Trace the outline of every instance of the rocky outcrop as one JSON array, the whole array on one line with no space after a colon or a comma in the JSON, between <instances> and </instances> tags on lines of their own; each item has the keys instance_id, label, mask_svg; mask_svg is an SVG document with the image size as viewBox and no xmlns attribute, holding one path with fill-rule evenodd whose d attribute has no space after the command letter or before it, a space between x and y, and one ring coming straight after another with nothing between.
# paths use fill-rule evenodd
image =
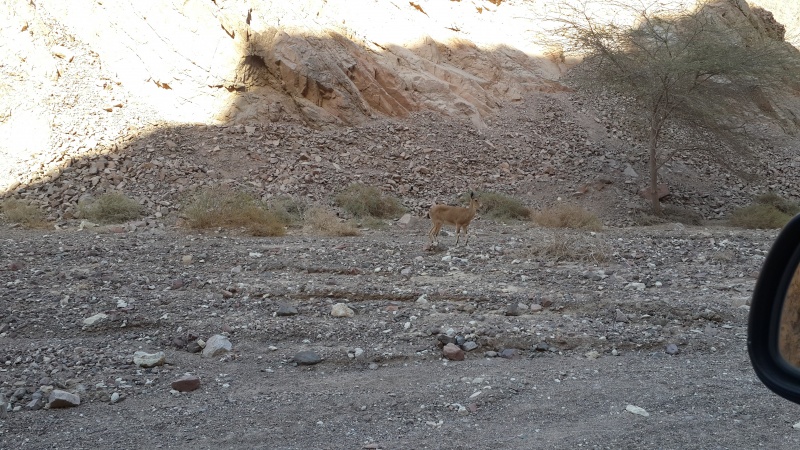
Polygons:
<instances>
[{"instance_id":1,"label":"rocky outcrop","mask_svg":"<svg viewBox=\"0 0 800 450\"><path fill-rule=\"evenodd\" d=\"M478 43L483 32L503 27L519 7L499 6L491 2L396 4L392 2L359 2L333 5L321 1L287 2L253 2L242 0L146 2L124 1L103 4L89 0L69 2L43 0L39 5L99 54L104 63L128 89L158 105L166 118L188 122L231 121L240 123L297 119L314 126L353 124L378 115L400 117L417 110L432 110L452 116L469 117L477 125L503 101L520 99L527 91L557 89L558 65L546 59L521 50L532 46L533 33L516 35L516 41L491 47ZM521 27L524 20L517 18L515 27Z\"/></svg>"}]
</instances>

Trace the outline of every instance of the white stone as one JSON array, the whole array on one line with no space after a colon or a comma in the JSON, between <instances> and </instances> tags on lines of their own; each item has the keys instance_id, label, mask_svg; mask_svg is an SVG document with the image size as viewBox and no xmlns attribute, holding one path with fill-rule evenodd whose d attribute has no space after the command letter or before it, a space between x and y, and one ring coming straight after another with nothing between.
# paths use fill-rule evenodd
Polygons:
<instances>
[{"instance_id":1,"label":"white stone","mask_svg":"<svg viewBox=\"0 0 800 450\"><path fill-rule=\"evenodd\" d=\"M354 317L355 312L344 303L338 303L333 306L331 312L331 316L341 318L343 317L350 318Z\"/></svg>"},{"instance_id":2,"label":"white stone","mask_svg":"<svg viewBox=\"0 0 800 450\"><path fill-rule=\"evenodd\" d=\"M627 405L625 410L633 414L642 416L647 417L651 416L650 415L646 410L640 407L633 405Z\"/></svg>"}]
</instances>

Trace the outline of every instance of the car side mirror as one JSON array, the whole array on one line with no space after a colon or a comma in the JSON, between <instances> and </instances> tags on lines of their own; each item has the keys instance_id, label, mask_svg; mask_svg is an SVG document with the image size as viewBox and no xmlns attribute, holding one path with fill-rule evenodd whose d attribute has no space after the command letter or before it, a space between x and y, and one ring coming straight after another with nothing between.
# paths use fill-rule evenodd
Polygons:
<instances>
[{"instance_id":1,"label":"car side mirror","mask_svg":"<svg viewBox=\"0 0 800 450\"><path fill-rule=\"evenodd\" d=\"M764 262L753 293L748 323L747 343L750 359L757 376L768 388L782 397L796 403L800 403L800 214L791 220L778 235Z\"/></svg>"}]
</instances>

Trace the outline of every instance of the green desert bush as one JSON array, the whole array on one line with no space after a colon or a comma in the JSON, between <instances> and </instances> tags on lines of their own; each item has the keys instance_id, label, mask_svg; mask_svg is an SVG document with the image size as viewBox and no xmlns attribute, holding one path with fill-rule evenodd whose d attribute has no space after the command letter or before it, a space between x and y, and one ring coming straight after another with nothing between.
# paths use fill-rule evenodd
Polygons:
<instances>
[{"instance_id":1,"label":"green desert bush","mask_svg":"<svg viewBox=\"0 0 800 450\"><path fill-rule=\"evenodd\" d=\"M754 204L734 210L731 215L729 221L731 225L738 227L752 229L768 229L781 228L793 217L781 211L771 205L761 204Z\"/></svg>"},{"instance_id":2,"label":"green desert bush","mask_svg":"<svg viewBox=\"0 0 800 450\"><path fill-rule=\"evenodd\" d=\"M262 202L245 192L237 191L223 187L217 187L200 190L183 208L183 214L189 227L197 229L222 228L244 228L251 234L255 236L280 236L284 234L287 222L281 214L267 208Z\"/></svg>"},{"instance_id":3,"label":"green desert bush","mask_svg":"<svg viewBox=\"0 0 800 450\"><path fill-rule=\"evenodd\" d=\"M800 212L800 206L787 200L782 198L776 194L770 193L759 195L753 204L734 210L728 220L731 225L743 228L756 229L767 229L782 228L792 217Z\"/></svg>"},{"instance_id":4,"label":"green desert bush","mask_svg":"<svg viewBox=\"0 0 800 450\"><path fill-rule=\"evenodd\" d=\"M405 210L399 200L391 196L385 196L377 188L360 184L352 184L336 196L336 204L355 217L393 218L402 214Z\"/></svg>"},{"instance_id":5,"label":"green desert bush","mask_svg":"<svg viewBox=\"0 0 800 450\"><path fill-rule=\"evenodd\" d=\"M98 197L92 201L83 202L78 205L78 210L80 216L91 221L104 224L115 223L120 223L140 218L145 209L136 201L119 192L108 192Z\"/></svg>"},{"instance_id":6,"label":"green desert bush","mask_svg":"<svg viewBox=\"0 0 800 450\"><path fill-rule=\"evenodd\" d=\"M598 231L602 229L602 223L598 217L592 213L576 205L568 204L563 204L552 207L533 214L533 220L539 225L550 228L565 228L580 229L594 231Z\"/></svg>"}]
</instances>

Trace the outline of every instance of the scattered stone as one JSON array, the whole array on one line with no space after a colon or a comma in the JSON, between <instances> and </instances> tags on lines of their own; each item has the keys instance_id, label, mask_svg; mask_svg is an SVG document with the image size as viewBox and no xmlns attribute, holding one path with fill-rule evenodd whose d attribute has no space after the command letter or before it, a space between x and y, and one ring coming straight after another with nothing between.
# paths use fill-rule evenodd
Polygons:
<instances>
[{"instance_id":1,"label":"scattered stone","mask_svg":"<svg viewBox=\"0 0 800 450\"><path fill-rule=\"evenodd\" d=\"M538 352L545 352L549 350L550 348L550 346L545 342L540 342L535 346L534 350Z\"/></svg>"},{"instance_id":2,"label":"scattered stone","mask_svg":"<svg viewBox=\"0 0 800 450\"><path fill-rule=\"evenodd\" d=\"M437 336L437 340L443 345L454 344L456 344L456 337L454 336L449 336L446 334L440 334Z\"/></svg>"},{"instance_id":3,"label":"scattered stone","mask_svg":"<svg viewBox=\"0 0 800 450\"><path fill-rule=\"evenodd\" d=\"M633 414L638 415L645 417L649 417L650 415L646 410L640 407L633 405L630 404L626 406L626 411L627 411Z\"/></svg>"},{"instance_id":4,"label":"scattered stone","mask_svg":"<svg viewBox=\"0 0 800 450\"><path fill-rule=\"evenodd\" d=\"M454 343L447 343L443 348L442 352L443 356L449 360L458 361L463 361L465 358L465 354L463 350Z\"/></svg>"},{"instance_id":5,"label":"scattered stone","mask_svg":"<svg viewBox=\"0 0 800 450\"><path fill-rule=\"evenodd\" d=\"M478 344L473 341L467 341L462 344L461 347L463 350L468 352L476 349L479 347Z\"/></svg>"},{"instance_id":6,"label":"scattered stone","mask_svg":"<svg viewBox=\"0 0 800 450\"><path fill-rule=\"evenodd\" d=\"M80 398L78 395L65 391L56 389L51 392L49 396L47 404L48 408L61 408L79 406L80 404Z\"/></svg>"},{"instance_id":7,"label":"scattered stone","mask_svg":"<svg viewBox=\"0 0 800 450\"><path fill-rule=\"evenodd\" d=\"M161 351L154 353L147 353L143 351L136 351L133 356L133 361L137 366L145 368L149 368L163 365L165 361L165 353Z\"/></svg>"},{"instance_id":8,"label":"scattered stone","mask_svg":"<svg viewBox=\"0 0 800 450\"><path fill-rule=\"evenodd\" d=\"M600 357L600 353L594 350L592 350L590 351L585 353L584 355L587 359L591 359L592 360L597 359Z\"/></svg>"},{"instance_id":9,"label":"scattered stone","mask_svg":"<svg viewBox=\"0 0 800 450\"><path fill-rule=\"evenodd\" d=\"M626 285L626 288L632 288L640 291L645 290L646 286L644 283L637 282L633 282Z\"/></svg>"},{"instance_id":10,"label":"scattered stone","mask_svg":"<svg viewBox=\"0 0 800 450\"><path fill-rule=\"evenodd\" d=\"M628 323L629 319L627 315L620 310L618 308L615 313L615 322L619 322Z\"/></svg>"},{"instance_id":11,"label":"scattered stone","mask_svg":"<svg viewBox=\"0 0 800 450\"><path fill-rule=\"evenodd\" d=\"M676 344L672 343L668 344L667 344L665 348L665 352L670 355L676 355L680 353L680 349L679 348Z\"/></svg>"},{"instance_id":12,"label":"scattered stone","mask_svg":"<svg viewBox=\"0 0 800 450\"><path fill-rule=\"evenodd\" d=\"M538 304L532 304L530 307L530 311L533 312L539 312L543 310L543 309L542 305Z\"/></svg>"},{"instance_id":13,"label":"scattered stone","mask_svg":"<svg viewBox=\"0 0 800 450\"><path fill-rule=\"evenodd\" d=\"M86 327L91 327L103 322L108 319L108 315L104 313L99 313L94 315L83 320L83 325Z\"/></svg>"},{"instance_id":14,"label":"scattered stone","mask_svg":"<svg viewBox=\"0 0 800 450\"><path fill-rule=\"evenodd\" d=\"M513 303L508 306L505 312L506 317L507 316L520 316L522 313L520 309L519 304L515 303Z\"/></svg>"},{"instance_id":15,"label":"scattered stone","mask_svg":"<svg viewBox=\"0 0 800 450\"><path fill-rule=\"evenodd\" d=\"M113 392L110 397L110 402L113 404L115 404L119 402L121 398L120 394L117 392Z\"/></svg>"},{"instance_id":16,"label":"scattered stone","mask_svg":"<svg viewBox=\"0 0 800 450\"><path fill-rule=\"evenodd\" d=\"M184 281L180 279L176 279L171 282L170 289L172 290L176 290L180 289L185 285Z\"/></svg>"},{"instance_id":17,"label":"scattered stone","mask_svg":"<svg viewBox=\"0 0 800 450\"><path fill-rule=\"evenodd\" d=\"M377 370L379 367L377 363L372 362L372 363L369 364L368 367L370 370Z\"/></svg>"},{"instance_id":18,"label":"scattered stone","mask_svg":"<svg viewBox=\"0 0 800 450\"><path fill-rule=\"evenodd\" d=\"M198 353L203 349L201 345L195 340L186 344L186 348L187 352L192 353Z\"/></svg>"},{"instance_id":19,"label":"scattered stone","mask_svg":"<svg viewBox=\"0 0 800 450\"><path fill-rule=\"evenodd\" d=\"M276 313L277 316L284 317L289 316L293 316L298 314L298 312L297 308L291 305L283 304L281 304L278 309Z\"/></svg>"},{"instance_id":20,"label":"scattered stone","mask_svg":"<svg viewBox=\"0 0 800 450\"><path fill-rule=\"evenodd\" d=\"M505 359L513 359L517 357L518 357L518 353L516 349L510 349L506 348L508 349L504 349L500 352L498 356Z\"/></svg>"},{"instance_id":21,"label":"scattered stone","mask_svg":"<svg viewBox=\"0 0 800 450\"><path fill-rule=\"evenodd\" d=\"M331 316L339 318L350 318L354 317L355 313L353 310L344 303L338 303L333 306L331 312Z\"/></svg>"},{"instance_id":22,"label":"scattered stone","mask_svg":"<svg viewBox=\"0 0 800 450\"><path fill-rule=\"evenodd\" d=\"M406 212L398 221L398 225L402 226L403 227L407 227L410 223L412 218L411 214L407 213Z\"/></svg>"},{"instance_id":23,"label":"scattered stone","mask_svg":"<svg viewBox=\"0 0 800 450\"><path fill-rule=\"evenodd\" d=\"M44 407L44 397L42 391L36 391L32 396L32 400L25 405L25 409L32 411L38 410ZM0 417L1 419L6 408L6 404L2 402L3 398L0 398Z\"/></svg>"},{"instance_id":24,"label":"scattered stone","mask_svg":"<svg viewBox=\"0 0 800 450\"><path fill-rule=\"evenodd\" d=\"M291 361L298 365L314 365L319 363L323 360L318 354L312 351L301 351L294 356Z\"/></svg>"},{"instance_id":25,"label":"scattered stone","mask_svg":"<svg viewBox=\"0 0 800 450\"><path fill-rule=\"evenodd\" d=\"M228 338L222 335L212 335L205 344L202 354L205 357L216 357L224 354L232 350L232 343L228 339Z\"/></svg>"},{"instance_id":26,"label":"scattered stone","mask_svg":"<svg viewBox=\"0 0 800 450\"><path fill-rule=\"evenodd\" d=\"M171 382L171 388L177 391L182 392L190 392L195 390L199 388L201 383L199 377L192 375L185 375Z\"/></svg>"}]
</instances>

